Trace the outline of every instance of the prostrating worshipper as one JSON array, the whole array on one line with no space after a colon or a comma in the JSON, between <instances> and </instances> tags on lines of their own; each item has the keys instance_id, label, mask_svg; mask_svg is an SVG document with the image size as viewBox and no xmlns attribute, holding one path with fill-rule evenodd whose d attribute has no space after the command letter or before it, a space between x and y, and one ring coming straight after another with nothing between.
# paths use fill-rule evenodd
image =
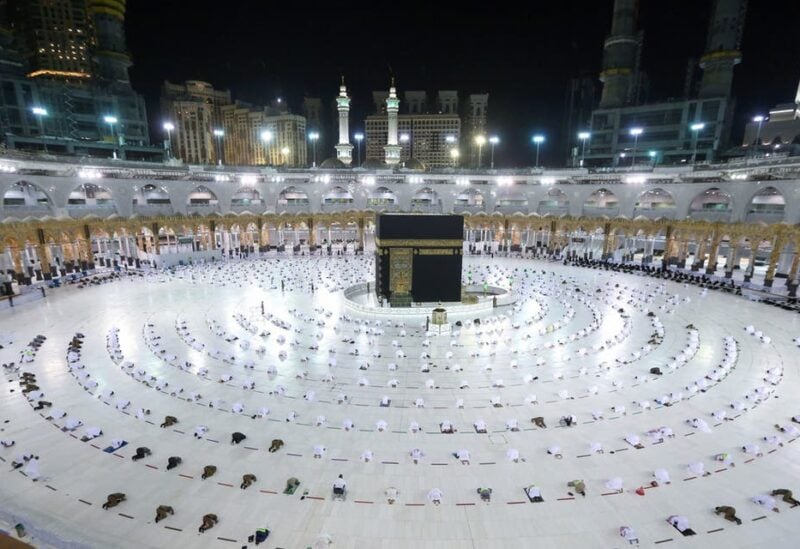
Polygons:
<instances>
[{"instance_id":1,"label":"prostrating worshipper","mask_svg":"<svg viewBox=\"0 0 800 549\"><path fill-rule=\"evenodd\" d=\"M729 506L719 506L715 507L714 511L716 515L722 514L724 519L729 521L734 522L738 525L742 525L742 521L736 515L736 508Z\"/></svg>"},{"instance_id":2,"label":"prostrating worshipper","mask_svg":"<svg viewBox=\"0 0 800 549\"><path fill-rule=\"evenodd\" d=\"M216 473L217 469L217 467L213 465L206 465L208 466L204 466L202 476L201 474L201 479L204 480L211 477L212 476Z\"/></svg>"},{"instance_id":3,"label":"prostrating worshipper","mask_svg":"<svg viewBox=\"0 0 800 549\"><path fill-rule=\"evenodd\" d=\"M218 523L218 519L217 515L213 514L205 514L202 519L202 524L198 532L203 533L208 530L214 527Z\"/></svg>"},{"instance_id":4,"label":"prostrating worshipper","mask_svg":"<svg viewBox=\"0 0 800 549\"><path fill-rule=\"evenodd\" d=\"M168 460L167 470L173 469L182 463L182 458L181 458L177 456L172 456L174 457L169 457Z\"/></svg>"},{"instance_id":5,"label":"prostrating worshipper","mask_svg":"<svg viewBox=\"0 0 800 549\"><path fill-rule=\"evenodd\" d=\"M793 497L793 492L790 490L780 488L782 489L776 489L771 492L771 496L782 496L782 500L790 504L792 508L800 505L800 501L794 498Z\"/></svg>"},{"instance_id":6,"label":"prostrating worshipper","mask_svg":"<svg viewBox=\"0 0 800 549\"><path fill-rule=\"evenodd\" d=\"M766 495L756 495L750 499L755 503L761 506L774 512L779 513L780 511L777 505L776 500L774 497Z\"/></svg>"},{"instance_id":7,"label":"prostrating worshipper","mask_svg":"<svg viewBox=\"0 0 800 549\"><path fill-rule=\"evenodd\" d=\"M524 491L530 502L534 503L535 502L544 502L541 492L540 488L534 484L532 484L524 488Z\"/></svg>"},{"instance_id":8,"label":"prostrating worshipper","mask_svg":"<svg viewBox=\"0 0 800 549\"><path fill-rule=\"evenodd\" d=\"M237 444L237 445L247 438L243 433L239 432L234 432L231 436L231 444Z\"/></svg>"},{"instance_id":9,"label":"prostrating worshipper","mask_svg":"<svg viewBox=\"0 0 800 549\"><path fill-rule=\"evenodd\" d=\"M687 517L680 515L673 515L667 518L667 522L669 523L684 536L697 535L689 526L689 521Z\"/></svg>"},{"instance_id":10,"label":"prostrating worshipper","mask_svg":"<svg viewBox=\"0 0 800 549\"><path fill-rule=\"evenodd\" d=\"M245 489L252 485L253 483L257 481L257 477L255 475L251 474L245 474L242 478L242 482L240 486L240 489Z\"/></svg>"},{"instance_id":11,"label":"prostrating worshipper","mask_svg":"<svg viewBox=\"0 0 800 549\"><path fill-rule=\"evenodd\" d=\"M639 544L639 539L632 527L626 526L621 526L619 530L620 536L631 544Z\"/></svg>"},{"instance_id":12,"label":"prostrating worshipper","mask_svg":"<svg viewBox=\"0 0 800 549\"><path fill-rule=\"evenodd\" d=\"M151 455L151 450L146 447L137 447L135 454L131 457L132 461L137 461L147 456Z\"/></svg>"},{"instance_id":13,"label":"prostrating worshipper","mask_svg":"<svg viewBox=\"0 0 800 549\"><path fill-rule=\"evenodd\" d=\"M169 427L178 423L178 421L176 417L172 416L165 416L164 422L159 427L164 428Z\"/></svg>"},{"instance_id":14,"label":"prostrating worshipper","mask_svg":"<svg viewBox=\"0 0 800 549\"><path fill-rule=\"evenodd\" d=\"M273 439L269 448L268 451L272 453L277 452L284 444L284 442L280 439Z\"/></svg>"},{"instance_id":15,"label":"prostrating worshipper","mask_svg":"<svg viewBox=\"0 0 800 549\"><path fill-rule=\"evenodd\" d=\"M104 510L115 507L120 503L126 500L126 495L123 493L113 493L108 495L107 500L102 506Z\"/></svg>"},{"instance_id":16,"label":"prostrating worshipper","mask_svg":"<svg viewBox=\"0 0 800 549\"><path fill-rule=\"evenodd\" d=\"M443 498L443 492L438 488L434 488L429 491L427 495L427 499L435 505L440 505Z\"/></svg>"}]
</instances>

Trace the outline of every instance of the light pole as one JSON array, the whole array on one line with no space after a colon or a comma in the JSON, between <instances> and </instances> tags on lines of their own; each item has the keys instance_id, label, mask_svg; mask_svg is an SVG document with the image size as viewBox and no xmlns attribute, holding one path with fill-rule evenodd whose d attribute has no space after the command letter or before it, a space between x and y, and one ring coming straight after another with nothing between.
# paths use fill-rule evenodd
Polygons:
<instances>
[{"instance_id":1,"label":"light pole","mask_svg":"<svg viewBox=\"0 0 800 549\"><path fill-rule=\"evenodd\" d=\"M460 156L460 153L458 149L454 148L450 150L450 154L451 158L453 161L453 167L456 167Z\"/></svg>"},{"instance_id":2,"label":"light pole","mask_svg":"<svg viewBox=\"0 0 800 549\"><path fill-rule=\"evenodd\" d=\"M541 145L545 140L545 136L538 134L533 136L532 140L536 146L536 158L535 167L537 168L539 167L539 163L540 149Z\"/></svg>"},{"instance_id":3,"label":"light pole","mask_svg":"<svg viewBox=\"0 0 800 549\"><path fill-rule=\"evenodd\" d=\"M222 166L223 162L222 161L222 146L221 141L225 134L224 130L220 129L213 129L213 135L215 136L217 153L218 166Z\"/></svg>"},{"instance_id":4,"label":"light pole","mask_svg":"<svg viewBox=\"0 0 800 549\"><path fill-rule=\"evenodd\" d=\"M763 115L756 115L752 120L758 124L757 130L757 134L755 142L755 146L754 150L751 154L751 156L755 156L761 144L761 139L760 139L763 121L766 119Z\"/></svg>"},{"instance_id":5,"label":"light pole","mask_svg":"<svg viewBox=\"0 0 800 549\"><path fill-rule=\"evenodd\" d=\"M105 123L109 126L113 146L112 153L113 158L115 159L117 158L116 145L116 140L115 136L114 125L118 123L118 119L114 116L106 115L103 119Z\"/></svg>"},{"instance_id":6,"label":"light pole","mask_svg":"<svg viewBox=\"0 0 800 549\"><path fill-rule=\"evenodd\" d=\"M288 147L284 147L281 149L281 153L283 157L284 162L284 166L288 165L288 156L290 152L290 150Z\"/></svg>"},{"instance_id":7,"label":"light pole","mask_svg":"<svg viewBox=\"0 0 800 549\"><path fill-rule=\"evenodd\" d=\"M320 136L319 132L312 132L309 134L309 138L312 142L312 150L313 160L312 167L316 167L316 143Z\"/></svg>"},{"instance_id":8,"label":"light pole","mask_svg":"<svg viewBox=\"0 0 800 549\"><path fill-rule=\"evenodd\" d=\"M632 162L631 166L633 167L635 166L638 141L639 136L643 133L643 128L639 127L634 127L629 130L629 134L634 137L634 144L632 154Z\"/></svg>"},{"instance_id":9,"label":"light pole","mask_svg":"<svg viewBox=\"0 0 800 549\"><path fill-rule=\"evenodd\" d=\"M43 140L44 152L47 153L47 144L44 138L44 134L43 117L48 116L48 112L45 108L36 106L31 109L33 114L37 119L38 124L39 128L39 134L41 139Z\"/></svg>"},{"instance_id":10,"label":"light pole","mask_svg":"<svg viewBox=\"0 0 800 549\"><path fill-rule=\"evenodd\" d=\"M265 146L264 152L265 154L265 165L270 165L269 150L269 144L273 138L273 134L270 130L265 130L261 132L260 137Z\"/></svg>"},{"instance_id":11,"label":"light pole","mask_svg":"<svg viewBox=\"0 0 800 549\"><path fill-rule=\"evenodd\" d=\"M477 168L480 169L481 165L482 153L482 146L486 143L486 139L484 135L479 135L475 137L475 143L477 144L478 148L477 164Z\"/></svg>"},{"instance_id":12,"label":"light pole","mask_svg":"<svg viewBox=\"0 0 800 549\"><path fill-rule=\"evenodd\" d=\"M168 159L171 159L172 155L171 132L175 129L174 125L170 122L166 122L163 124L163 128L167 133L167 149Z\"/></svg>"},{"instance_id":13,"label":"light pole","mask_svg":"<svg viewBox=\"0 0 800 549\"><path fill-rule=\"evenodd\" d=\"M698 140L699 132L705 128L705 123L695 123L689 126L693 133L693 152L691 162L694 165L696 161L696 157L698 144Z\"/></svg>"},{"instance_id":14,"label":"light pole","mask_svg":"<svg viewBox=\"0 0 800 549\"><path fill-rule=\"evenodd\" d=\"M361 145L362 141L364 138L364 134L359 132L354 135L354 139L356 140L357 144L357 149L358 167L362 166L361 165Z\"/></svg>"},{"instance_id":15,"label":"light pole","mask_svg":"<svg viewBox=\"0 0 800 549\"><path fill-rule=\"evenodd\" d=\"M648 156L650 157L652 164L653 169L656 165L658 157L658 155L657 151L652 150L648 152Z\"/></svg>"},{"instance_id":16,"label":"light pole","mask_svg":"<svg viewBox=\"0 0 800 549\"><path fill-rule=\"evenodd\" d=\"M500 142L499 137L495 136L491 136L489 139L489 143L491 144L491 161L490 165L491 169L494 169L494 156L495 146Z\"/></svg>"},{"instance_id":17,"label":"light pole","mask_svg":"<svg viewBox=\"0 0 800 549\"><path fill-rule=\"evenodd\" d=\"M586 141L591 137L591 133L586 131L578 132L578 137L582 143L581 154L580 167L583 167L585 162L585 153Z\"/></svg>"},{"instance_id":18,"label":"light pole","mask_svg":"<svg viewBox=\"0 0 800 549\"><path fill-rule=\"evenodd\" d=\"M403 133L399 135L399 141L404 145L409 144L410 140L410 135L407 133ZM409 155L409 159L413 158L413 154L410 150Z\"/></svg>"}]
</instances>

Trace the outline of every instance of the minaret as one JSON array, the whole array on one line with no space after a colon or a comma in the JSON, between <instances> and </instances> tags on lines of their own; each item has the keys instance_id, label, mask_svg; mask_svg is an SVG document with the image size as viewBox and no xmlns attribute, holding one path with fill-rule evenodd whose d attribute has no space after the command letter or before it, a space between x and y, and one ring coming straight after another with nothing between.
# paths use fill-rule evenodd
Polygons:
<instances>
[{"instance_id":1,"label":"minaret","mask_svg":"<svg viewBox=\"0 0 800 549\"><path fill-rule=\"evenodd\" d=\"M600 75L600 80L604 83L599 108L615 108L629 104L634 84L634 71L636 66L637 54L640 44L635 28L636 10L636 0L615 0L611 32L604 44L603 69Z\"/></svg>"},{"instance_id":2,"label":"minaret","mask_svg":"<svg viewBox=\"0 0 800 549\"><path fill-rule=\"evenodd\" d=\"M389 92L389 96L386 100L387 122L388 129L387 136L387 143L384 147L385 155L385 163L390 166L398 164L400 160L401 151L401 147L398 143L398 123L399 99L397 98L396 89L394 85L394 78L392 78L391 86Z\"/></svg>"},{"instance_id":3,"label":"minaret","mask_svg":"<svg viewBox=\"0 0 800 549\"><path fill-rule=\"evenodd\" d=\"M350 99L347 95L347 91L344 82L344 78L342 75L342 81L340 87L339 94L336 100L339 119L339 139L338 143L335 147L337 152L337 159L346 165L350 165L352 161L352 154L353 146L349 142L349 121Z\"/></svg>"},{"instance_id":4,"label":"minaret","mask_svg":"<svg viewBox=\"0 0 800 549\"><path fill-rule=\"evenodd\" d=\"M741 53L739 49L747 0L715 0L707 38L706 51L700 61L700 66L703 70L699 93L699 98L722 97L728 97L731 92L733 78L734 66L741 61Z\"/></svg>"}]
</instances>

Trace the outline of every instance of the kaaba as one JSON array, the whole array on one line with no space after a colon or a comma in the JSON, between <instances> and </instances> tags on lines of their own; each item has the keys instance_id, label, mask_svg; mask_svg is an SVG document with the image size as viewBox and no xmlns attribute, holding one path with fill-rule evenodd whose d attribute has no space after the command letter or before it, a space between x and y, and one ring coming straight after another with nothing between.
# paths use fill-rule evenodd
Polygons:
<instances>
[{"instance_id":1,"label":"kaaba","mask_svg":"<svg viewBox=\"0 0 800 549\"><path fill-rule=\"evenodd\" d=\"M461 300L461 281L464 219L459 215L379 214L376 221L376 260L375 285L378 295L388 299L392 306L407 306L414 302L457 302Z\"/></svg>"}]
</instances>

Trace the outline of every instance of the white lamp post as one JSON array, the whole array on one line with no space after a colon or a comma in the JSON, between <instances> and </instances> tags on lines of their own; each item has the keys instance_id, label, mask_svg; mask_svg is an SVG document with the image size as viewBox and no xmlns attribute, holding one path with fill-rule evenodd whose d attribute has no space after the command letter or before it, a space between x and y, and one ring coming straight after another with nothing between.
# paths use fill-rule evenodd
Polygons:
<instances>
[{"instance_id":1,"label":"white lamp post","mask_svg":"<svg viewBox=\"0 0 800 549\"><path fill-rule=\"evenodd\" d=\"M312 154L313 156L312 167L316 167L316 143L320 136L319 132L310 132L309 137L312 143Z\"/></svg>"},{"instance_id":2,"label":"white lamp post","mask_svg":"<svg viewBox=\"0 0 800 549\"><path fill-rule=\"evenodd\" d=\"M698 144L698 135L705 127L705 123L695 123L690 126L690 128L693 133L693 152L691 162L694 165L696 161L696 157Z\"/></svg>"},{"instance_id":3,"label":"white lamp post","mask_svg":"<svg viewBox=\"0 0 800 549\"><path fill-rule=\"evenodd\" d=\"M163 128L167 133L167 151L168 159L172 158L172 153L171 132L175 129L174 125L170 122L166 122L163 124Z\"/></svg>"},{"instance_id":4,"label":"white lamp post","mask_svg":"<svg viewBox=\"0 0 800 549\"><path fill-rule=\"evenodd\" d=\"M540 146L545 140L545 136L538 134L533 136L532 140L536 146L536 158L535 167L538 168L539 166Z\"/></svg>"},{"instance_id":5,"label":"white lamp post","mask_svg":"<svg viewBox=\"0 0 800 549\"><path fill-rule=\"evenodd\" d=\"M47 144L44 138L44 134L43 117L48 116L48 111L42 107L34 106L31 110L32 114L37 118L39 129L39 134L43 141L44 148L44 152L47 153Z\"/></svg>"},{"instance_id":6,"label":"white lamp post","mask_svg":"<svg viewBox=\"0 0 800 549\"><path fill-rule=\"evenodd\" d=\"M581 154L580 167L583 167L585 162L585 152L586 142L591 136L590 132L583 131L578 133L578 138L581 140L582 144Z\"/></svg>"},{"instance_id":7,"label":"white lamp post","mask_svg":"<svg viewBox=\"0 0 800 549\"><path fill-rule=\"evenodd\" d=\"M106 115L103 119L105 123L109 125L113 146L112 155L115 160L117 158L116 145L116 140L115 136L114 125L118 123L118 119L114 116Z\"/></svg>"},{"instance_id":8,"label":"white lamp post","mask_svg":"<svg viewBox=\"0 0 800 549\"><path fill-rule=\"evenodd\" d=\"M481 166L482 150L483 145L486 143L486 139L484 135L479 135L475 137L475 142L478 146L477 167L479 170Z\"/></svg>"},{"instance_id":9,"label":"white lamp post","mask_svg":"<svg viewBox=\"0 0 800 549\"><path fill-rule=\"evenodd\" d=\"M358 165L360 168L361 164L361 144L364 138L364 134L359 132L354 135L354 139L356 140L357 144L357 151Z\"/></svg>"},{"instance_id":10,"label":"white lamp post","mask_svg":"<svg viewBox=\"0 0 800 549\"><path fill-rule=\"evenodd\" d=\"M750 155L756 155L761 143L761 137L760 139L762 129L762 125L765 119L764 115L757 115L752 120L758 124L754 151Z\"/></svg>"},{"instance_id":11,"label":"white lamp post","mask_svg":"<svg viewBox=\"0 0 800 549\"><path fill-rule=\"evenodd\" d=\"M500 142L499 137L495 136L491 136L489 139L489 143L491 144L491 161L490 165L491 169L494 169L494 156L495 146Z\"/></svg>"},{"instance_id":12,"label":"white lamp post","mask_svg":"<svg viewBox=\"0 0 800 549\"><path fill-rule=\"evenodd\" d=\"M635 166L638 141L639 136L643 133L643 128L639 127L634 127L629 130L629 134L634 137L634 144L632 154L632 167Z\"/></svg>"},{"instance_id":13,"label":"white lamp post","mask_svg":"<svg viewBox=\"0 0 800 549\"><path fill-rule=\"evenodd\" d=\"M265 165L270 165L269 150L269 145L273 138L273 134L270 130L265 130L261 132L260 137L265 146L264 155L265 153Z\"/></svg>"}]
</instances>

